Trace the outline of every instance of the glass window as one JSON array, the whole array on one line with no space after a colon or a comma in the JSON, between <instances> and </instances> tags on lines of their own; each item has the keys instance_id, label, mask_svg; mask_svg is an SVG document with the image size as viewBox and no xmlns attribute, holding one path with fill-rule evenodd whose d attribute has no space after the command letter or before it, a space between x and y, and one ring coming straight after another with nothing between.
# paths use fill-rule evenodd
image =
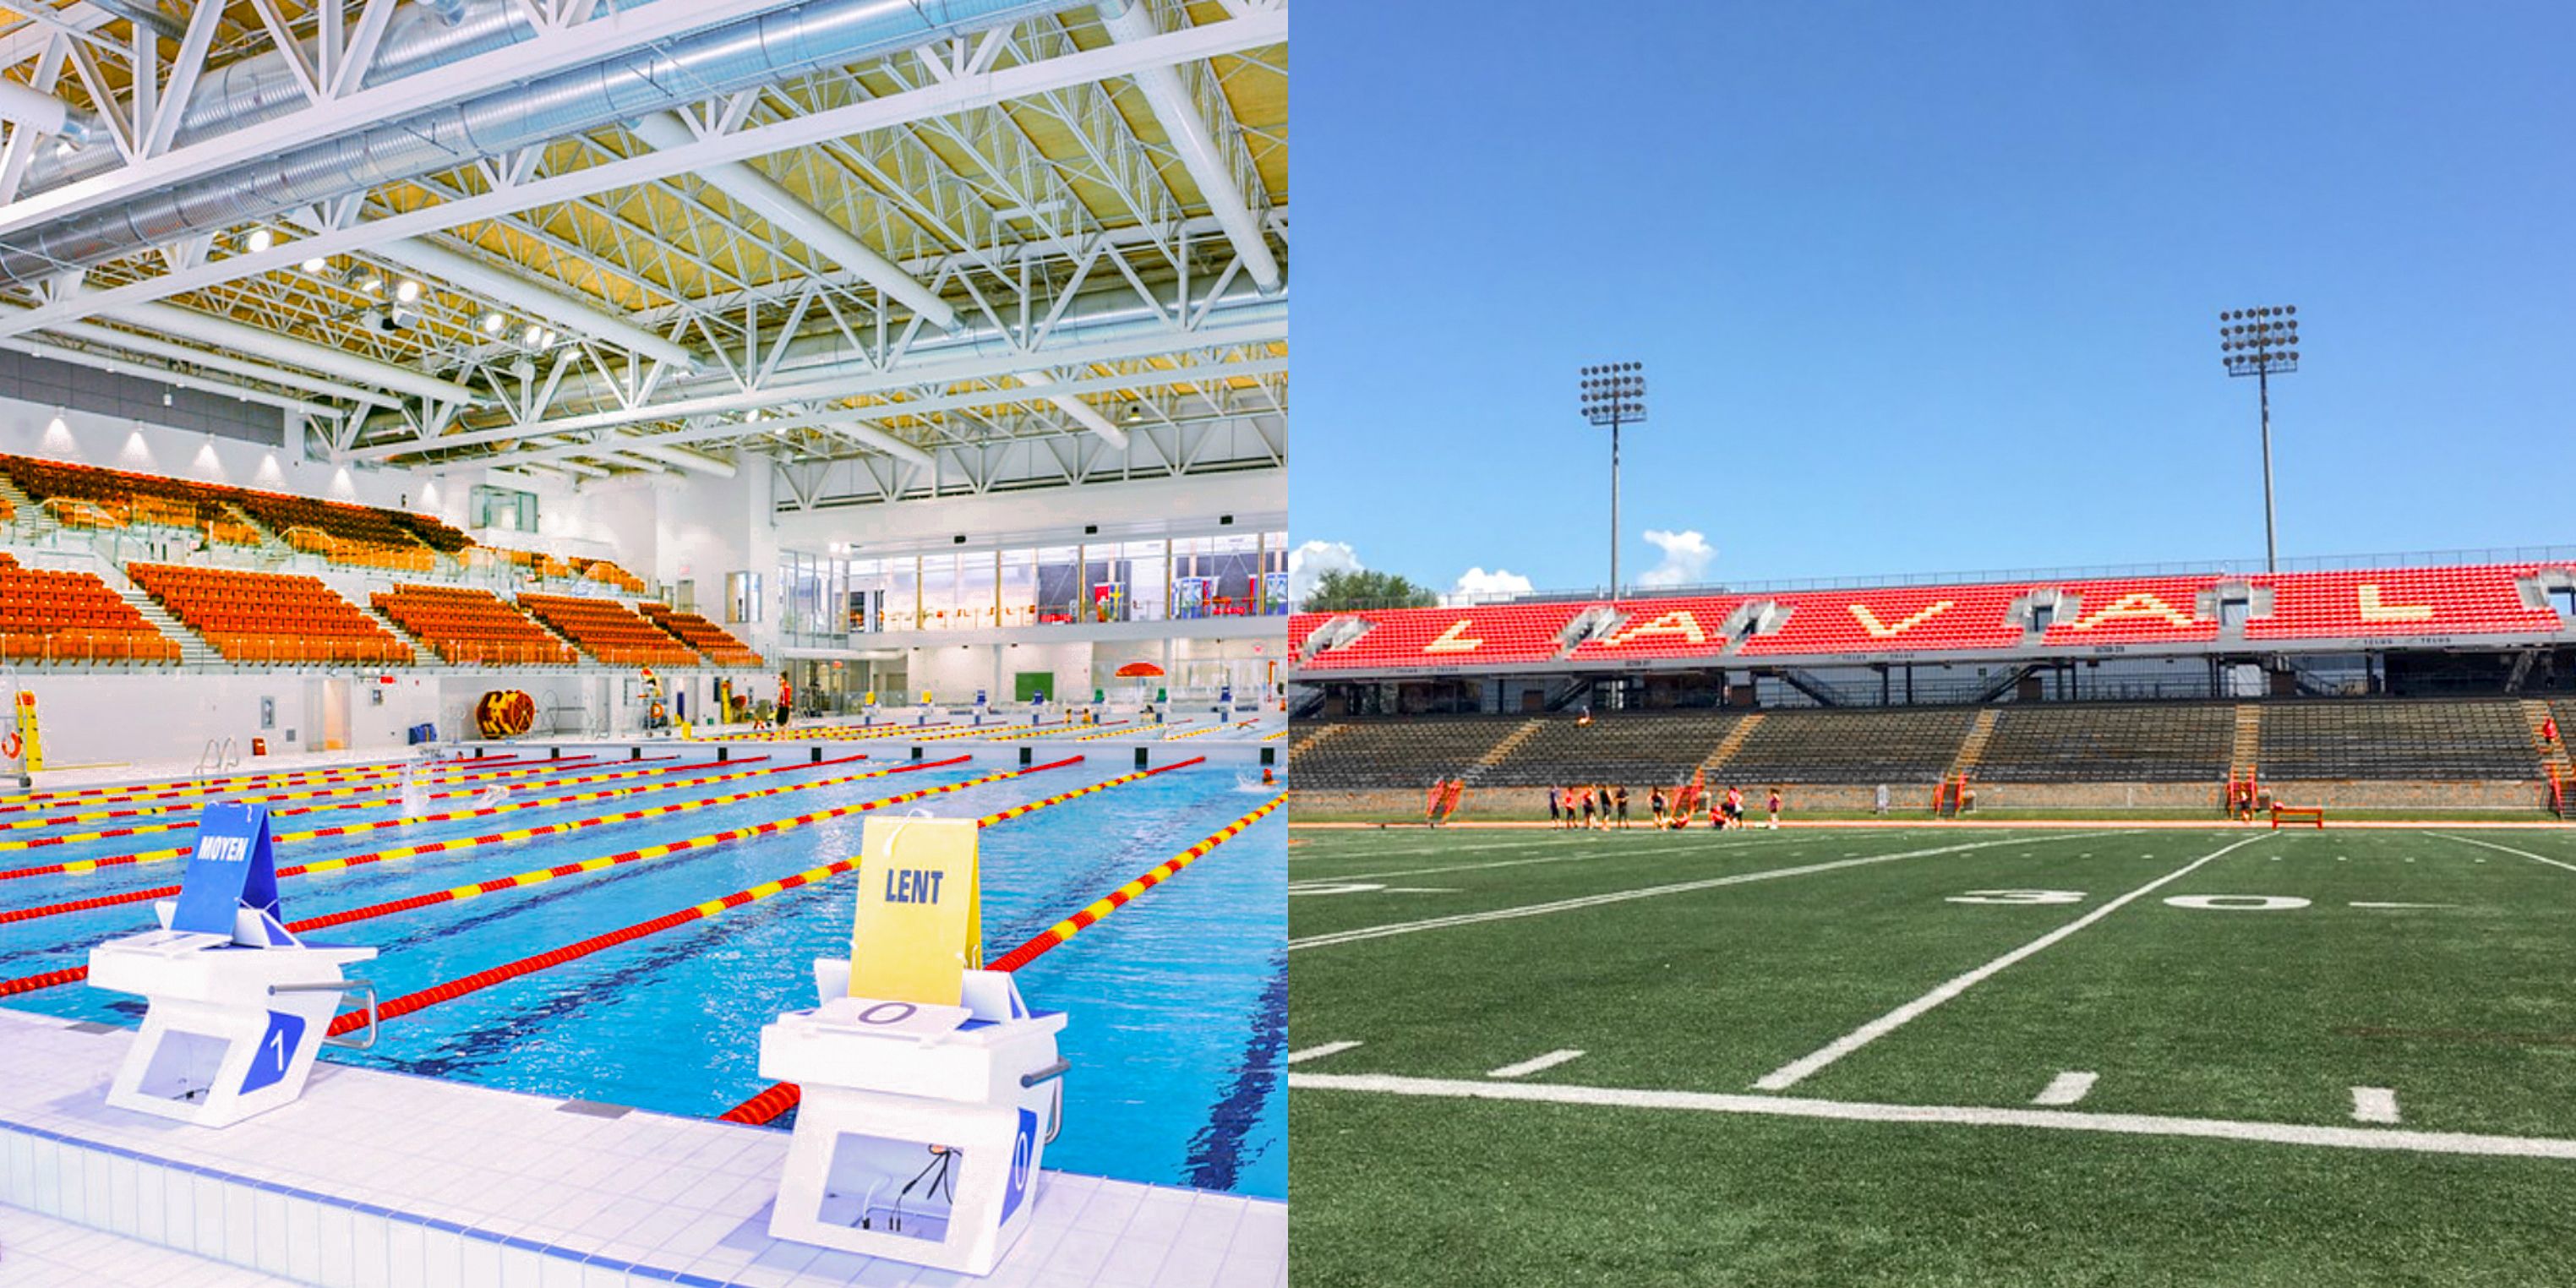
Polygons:
<instances>
[{"instance_id":1,"label":"glass window","mask_svg":"<svg viewBox=\"0 0 2576 1288\"><path fill-rule=\"evenodd\" d=\"M957 558L953 555L942 554L920 558L920 608L923 629L942 629L954 624L957 605Z\"/></svg>"},{"instance_id":2,"label":"glass window","mask_svg":"<svg viewBox=\"0 0 2576 1288\"><path fill-rule=\"evenodd\" d=\"M997 556L993 551L957 556L957 604L952 621L962 627L990 627L996 624Z\"/></svg>"},{"instance_id":3,"label":"glass window","mask_svg":"<svg viewBox=\"0 0 2576 1288\"><path fill-rule=\"evenodd\" d=\"M1038 600L1037 551L1024 548L1001 552L999 563L998 599L1001 623L1008 625L1026 625L1035 622Z\"/></svg>"},{"instance_id":4,"label":"glass window","mask_svg":"<svg viewBox=\"0 0 2576 1288\"><path fill-rule=\"evenodd\" d=\"M1070 546L1040 548L1036 551L1038 611L1039 621L1072 621L1086 609L1086 595L1079 569L1079 548Z\"/></svg>"},{"instance_id":5,"label":"glass window","mask_svg":"<svg viewBox=\"0 0 2576 1288\"><path fill-rule=\"evenodd\" d=\"M726 621L731 624L755 623L763 619L762 575L751 572L727 573L727 594Z\"/></svg>"},{"instance_id":6,"label":"glass window","mask_svg":"<svg viewBox=\"0 0 2576 1288\"><path fill-rule=\"evenodd\" d=\"M891 631L905 631L917 629L919 624L918 561L912 558L887 559L886 628Z\"/></svg>"},{"instance_id":7,"label":"glass window","mask_svg":"<svg viewBox=\"0 0 2576 1288\"><path fill-rule=\"evenodd\" d=\"M537 530L537 497L532 493L477 484L472 487L469 496L469 516L472 526L531 533Z\"/></svg>"},{"instance_id":8,"label":"glass window","mask_svg":"<svg viewBox=\"0 0 2576 1288\"><path fill-rule=\"evenodd\" d=\"M1128 579L1128 620L1160 620L1166 616L1166 542L1159 540L1124 542L1121 552Z\"/></svg>"}]
</instances>

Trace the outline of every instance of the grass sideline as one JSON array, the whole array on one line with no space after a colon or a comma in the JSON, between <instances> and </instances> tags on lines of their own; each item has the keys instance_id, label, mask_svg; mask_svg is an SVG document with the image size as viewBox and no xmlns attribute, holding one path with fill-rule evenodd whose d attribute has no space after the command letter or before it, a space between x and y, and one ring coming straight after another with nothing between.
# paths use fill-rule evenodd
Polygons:
<instances>
[{"instance_id":1,"label":"grass sideline","mask_svg":"<svg viewBox=\"0 0 2576 1288\"><path fill-rule=\"evenodd\" d=\"M1965 820L1986 822L2131 820L2160 822L2185 821L2226 827L2212 808L2114 807L2090 808L1982 808L1964 816ZM2328 807L2329 826L2335 820L2432 824L2444 822L2524 822L2553 825L2563 821L2536 806L2525 808L2431 810ZM1866 809L1792 808L1784 812L1784 827L1801 821L1876 822L1891 826L1936 825L1927 808L1918 803L1909 809L1893 809L1885 816ZM1299 824L1328 823L1422 825L1422 814L1337 810L1299 806L1291 796L1296 819ZM1545 816L1502 813L1479 815L1472 797L1454 826L1545 823ZM1748 793L1747 816L1758 825L1761 818L1759 797ZM1632 815L1632 831L1644 828L1651 815L1640 811ZM1704 823L1694 825L1694 830L1705 830Z\"/></svg>"},{"instance_id":2,"label":"grass sideline","mask_svg":"<svg viewBox=\"0 0 2576 1288\"><path fill-rule=\"evenodd\" d=\"M2447 1153L2473 1137L2507 1150L2576 1149L2576 832L2296 831L1981 832L1930 826L1906 830L1656 834L1291 829L1292 1252L1300 1281L1324 1284L2511 1284L2576 1282L2576 1158ZM1905 1017L1777 1092L1752 1088L1893 1016ZM2357 1122L2355 1087L2392 1090L2400 1124ZM2062 1073L2097 1074L2075 1104L2032 1108ZM2052 1129L1972 1118L2035 1114ZM1960 1121L1887 1121L1920 1112Z\"/></svg>"}]
</instances>

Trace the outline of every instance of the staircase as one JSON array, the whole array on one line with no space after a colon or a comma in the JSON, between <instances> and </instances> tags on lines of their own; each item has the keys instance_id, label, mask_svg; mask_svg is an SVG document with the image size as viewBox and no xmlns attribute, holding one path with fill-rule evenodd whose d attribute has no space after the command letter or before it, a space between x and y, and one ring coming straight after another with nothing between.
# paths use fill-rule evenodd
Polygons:
<instances>
[{"instance_id":1,"label":"staircase","mask_svg":"<svg viewBox=\"0 0 2576 1288\"><path fill-rule=\"evenodd\" d=\"M1480 782L1484 772L1498 764L1515 749L1537 734L1545 722L1537 718L1526 721L1484 753L1462 777L1471 783Z\"/></svg>"},{"instance_id":2,"label":"staircase","mask_svg":"<svg viewBox=\"0 0 2576 1288\"><path fill-rule=\"evenodd\" d=\"M422 641L375 606L370 599L362 596L342 595L365 616L386 630L390 636L411 650L410 664L417 666L442 665L445 661Z\"/></svg>"},{"instance_id":3,"label":"staircase","mask_svg":"<svg viewBox=\"0 0 2576 1288\"><path fill-rule=\"evenodd\" d=\"M1702 773L1716 770L1737 753L1765 718L1765 714L1758 712L1739 719L1709 756L1699 765Z\"/></svg>"},{"instance_id":4,"label":"staircase","mask_svg":"<svg viewBox=\"0 0 2576 1288\"><path fill-rule=\"evenodd\" d=\"M222 505L226 516L247 526L260 537L260 544L254 548L219 544L216 549L254 550L273 567L293 558L299 553L266 525L237 505L227 502Z\"/></svg>"},{"instance_id":5,"label":"staircase","mask_svg":"<svg viewBox=\"0 0 2576 1288\"><path fill-rule=\"evenodd\" d=\"M6 500L14 512L16 525L31 539L44 539L60 531L60 526L50 513L42 509L4 473L0 473L0 500Z\"/></svg>"},{"instance_id":6,"label":"staircase","mask_svg":"<svg viewBox=\"0 0 2576 1288\"><path fill-rule=\"evenodd\" d=\"M164 636L178 644L181 653L180 664L191 666L219 666L227 664L227 658L130 580L112 561L102 558L94 561L93 572Z\"/></svg>"},{"instance_id":7,"label":"staircase","mask_svg":"<svg viewBox=\"0 0 2576 1288\"><path fill-rule=\"evenodd\" d=\"M1992 708L1984 708L1978 712L1975 720L1944 775L1944 779L1960 779L1971 773L1980 761L1998 723L2000 712Z\"/></svg>"},{"instance_id":8,"label":"staircase","mask_svg":"<svg viewBox=\"0 0 2576 1288\"><path fill-rule=\"evenodd\" d=\"M2231 753L2230 781L2255 774L2261 754L2261 706L2245 702L2235 706Z\"/></svg>"},{"instance_id":9,"label":"staircase","mask_svg":"<svg viewBox=\"0 0 2576 1288\"><path fill-rule=\"evenodd\" d=\"M2543 778L2559 787L2556 811L2561 819L2576 818L2576 760L2572 760L2564 744L2565 730L2562 725L2560 740L2554 743L2545 739L2541 731L2544 722L2551 718L2552 712L2548 702L2525 698L2519 702L2534 750L2543 767Z\"/></svg>"},{"instance_id":10,"label":"staircase","mask_svg":"<svg viewBox=\"0 0 2576 1288\"><path fill-rule=\"evenodd\" d=\"M1289 750L1289 756L1292 767L1296 758L1328 738L1344 729L1344 725L1333 723L1314 730L1293 744Z\"/></svg>"}]
</instances>

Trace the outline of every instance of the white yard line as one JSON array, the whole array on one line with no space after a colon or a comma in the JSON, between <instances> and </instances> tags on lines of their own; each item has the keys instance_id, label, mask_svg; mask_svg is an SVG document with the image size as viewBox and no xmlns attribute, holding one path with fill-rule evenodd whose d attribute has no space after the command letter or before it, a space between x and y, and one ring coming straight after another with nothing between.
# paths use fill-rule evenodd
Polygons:
<instances>
[{"instance_id":1,"label":"white yard line","mask_svg":"<svg viewBox=\"0 0 2576 1288\"><path fill-rule=\"evenodd\" d=\"M2378 1151L2576 1160L2576 1139L2465 1134L2378 1127L2324 1126L2016 1107L1936 1106L1834 1101L1803 1097L1607 1088L1549 1083L1429 1079L1392 1076L1291 1073L1288 1080L1291 1091L1343 1091L1437 1098L1494 1100L1865 1122L2014 1127L2145 1136L2183 1137Z\"/></svg>"},{"instance_id":2,"label":"white yard line","mask_svg":"<svg viewBox=\"0 0 2576 1288\"><path fill-rule=\"evenodd\" d=\"M2434 833L2444 839L2458 841L2517 856L2571 871L2576 871L2576 865L2530 852L2473 838L2448 834Z\"/></svg>"},{"instance_id":3,"label":"white yard line","mask_svg":"<svg viewBox=\"0 0 2576 1288\"><path fill-rule=\"evenodd\" d=\"M1489 1071L1487 1077L1497 1079L1509 1079L1520 1078L1558 1066L1580 1057L1585 1053L1581 1050L1562 1049Z\"/></svg>"},{"instance_id":4,"label":"white yard line","mask_svg":"<svg viewBox=\"0 0 2576 1288\"><path fill-rule=\"evenodd\" d=\"M1537 916L1767 880L1799 876L1845 868L2012 845L2026 845L2026 839L2002 839L1734 874L1727 876L1407 922L1394 923L1290 939L1289 950L1324 947L1413 933Z\"/></svg>"},{"instance_id":5,"label":"white yard line","mask_svg":"<svg viewBox=\"0 0 2576 1288\"><path fill-rule=\"evenodd\" d=\"M2098 1078L2097 1073L2082 1071L2066 1071L2058 1074L2032 1101L2033 1105L2060 1107L2077 1104L2088 1094Z\"/></svg>"},{"instance_id":6,"label":"white yard line","mask_svg":"<svg viewBox=\"0 0 2576 1288\"><path fill-rule=\"evenodd\" d=\"M1939 985L1927 993L1819 1049L1760 1078L1753 1086L1762 1091L1782 1091L2004 970L2077 933L2135 901L2234 850L2266 838L2257 836L2240 839L2112 900L2045 935Z\"/></svg>"},{"instance_id":7,"label":"white yard line","mask_svg":"<svg viewBox=\"0 0 2576 1288\"><path fill-rule=\"evenodd\" d=\"M1284 1059L1287 1064L1294 1065L1340 1053L1361 1046L1362 1042L1353 1040L1328 1042L1289 1053Z\"/></svg>"},{"instance_id":8,"label":"white yard line","mask_svg":"<svg viewBox=\"0 0 2576 1288\"><path fill-rule=\"evenodd\" d=\"M1594 850L1581 853L1552 855L1532 858L1489 861L1377 872L1304 876L1301 881L1324 882L1360 881L1575 861L1603 862L1633 857L1739 850L1762 842L1729 840L1675 844L1669 843L1631 848ZM1848 843L1848 837L1801 838L1828 843Z\"/></svg>"},{"instance_id":9,"label":"white yard line","mask_svg":"<svg viewBox=\"0 0 2576 1288\"><path fill-rule=\"evenodd\" d=\"M2399 1123L2401 1119L2395 1091L2391 1089L2355 1086L2350 1089L2353 1103L2352 1116L2356 1122L2392 1125Z\"/></svg>"},{"instance_id":10,"label":"white yard line","mask_svg":"<svg viewBox=\"0 0 2576 1288\"><path fill-rule=\"evenodd\" d=\"M2348 906L2361 909L2446 909L2455 908L2460 905L2441 903L2353 901Z\"/></svg>"}]
</instances>

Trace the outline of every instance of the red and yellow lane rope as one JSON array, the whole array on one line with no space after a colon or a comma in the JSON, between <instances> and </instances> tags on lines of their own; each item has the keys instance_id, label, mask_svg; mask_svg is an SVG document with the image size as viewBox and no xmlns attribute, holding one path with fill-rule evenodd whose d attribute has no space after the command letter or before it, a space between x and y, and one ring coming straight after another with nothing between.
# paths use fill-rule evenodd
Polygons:
<instances>
[{"instance_id":1,"label":"red and yellow lane rope","mask_svg":"<svg viewBox=\"0 0 2576 1288\"><path fill-rule=\"evenodd\" d=\"M1077 912L988 964L988 969L1014 972L1184 869L1281 807L1287 798L1282 794ZM720 1115L725 1120L758 1124L771 1122L800 1103L801 1091L794 1083L775 1083Z\"/></svg>"},{"instance_id":2,"label":"red and yellow lane rope","mask_svg":"<svg viewBox=\"0 0 2576 1288\"><path fill-rule=\"evenodd\" d=\"M476 836L424 842L368 853L279 868L276 875L284 878L424 855L457 851L567 833L610 824L661 817L792 792L808 790L930 767L924 763L798 784L682 802ZM0 910L0 924L123 905L176 894L178 886L167 886L33 907ZM191 851L184 849L147 852L152 858L183 857ZM483 811L460 811L456 818L502 812L506 806ZM972 758L960 757L940 764L960 763Z\"/></svg>"},{"instance_id":3,"label":"red and yellow lane rope","mask_svg":"<svg viewBox=\"0 0 2576 1288\"><path fill-rule=\"evenodd\" d=\"M42 848L136 835L147 835L194 829L199 825L195 819L139 823L90 831L43 837L0 840L0 852ZM384 784L363 786L317 789L289 793L240 798L245 801L260 802L332 798L385 792ZM474 775L450 776L443 781L453 783L476 782L543 771L509 770ZM369 805L396 806L399 800L368 801Z\"/></svg>"},{"instance_id":4,"label":"red and yellow lane rope","mask_svg":"<svg viewBox=\"0 0 2576 1288\"><path fill-rule=\"evenodd\" d=\"M1170 741L1188 739L1223 730L1247 728L1259 724L1261 720L1257 719L1234 722L1230 724L1214 724L1182 732L1165 735L1163 741Z\"/></svg>"},{"instance_id":5,"label":"red and yellow lane rope","mask_svg":"<svg viewBox=\"0 0 2576 1288\"><path fill-rule=\"evenodd\" d=\"M537 885L556 879L707 848L746 838L780 833L833 819L1077 764L1080 756L1022 769L999 772L858 803L585 860L458 886L286 923L290 931L302 933L468 899L503 890ZM84 965L0 982L0 998L77 982L88 976ZM907 772L931 766L913 765L878 772Z\"/></svg>"},{"instance_id":6,"label":"red and yellow lane rope","mask_svg":"<svg viewBox=\"0 0 2576 1288\"><path fill-rule=\"evenodd\" d=\"M82 788L36 791L0 796L0 812L12 812L32 808L49 808L66 803L101 798L117 798L190 788L224 790L242 786L263 786L395 774L407 769L415 761L401 760L271 771L251 774L147 784L119 783ZM516 755L480 758L472 762L486 766L525 761Z\"/></svg>"},{"instance_id":7,"label":"red and yellow lane rope","mask_svg":"<svg viewBox=\"0 0 2576 1288\"><path fill-rule=\"evenodd\" d=\"M390 1019L685 924L714 918L735 908L856 870L861 860L851 857L785 876L572 944L384 1001L375 1010L377 1020ZM332 1036L342 1035L368 1022L368 1012L358 1011L341 1013L326 1030ZM989 776L978 782L1013 778L1081 762L1079 757ZM1149 770L1094 785L1094 789L1150 776ZM1077 792L1050 799L1060 801L1085 793Z\"/></svg>"},{"instance_id":8,"label":"red and yellow lane rope","mask_svg":"<svg viewBox=\"0 0 2576 1288\"><path fill-rule=\"evenodd\" d=\"M0 832L99 821L116 818L163 815L203 809L203 802L188 801L0 822ZM523 788L552 787L673 772L702 766L675 766L657 769L634 768L517 784ZM319 792L233 797L236 801L257 802L399 792L402 784L394 782L362 788ZM272 811L273 815L298 814L336 809L388 808L401 804L398 798L388 796L381 799L299 807ZM427 794L426 799L436 800L476 794L483 789L470 787ZM664 764L676 757L656 757L644 764ZM545 772L562 772L562 768L582 767L568 763L562 767Z\"/></svg>"},{"instance_id":9,"label":"red and yellow lane rope","mask_svg":"<svg viewBox=\"0 0 2576 1288\"><path fill-rule=\"evenodd\" d=\"M225 795L235 791L280 788L307 788L319 784L348 784L349 791L386 790L400 777L401 769L350 775L319 775L255 783L227 783L221 779L106 789L109 794L73 800L34 800L19 797L20 803L0 807L0 813L15 813L73 805L84 808L94 805L125 804ZM515 757L429 762L428 780L442 781L464 773L484 774L501 772L534 773L550 772L597 759L592 754L534 760Z\"/></svg>"}]
</instances>

